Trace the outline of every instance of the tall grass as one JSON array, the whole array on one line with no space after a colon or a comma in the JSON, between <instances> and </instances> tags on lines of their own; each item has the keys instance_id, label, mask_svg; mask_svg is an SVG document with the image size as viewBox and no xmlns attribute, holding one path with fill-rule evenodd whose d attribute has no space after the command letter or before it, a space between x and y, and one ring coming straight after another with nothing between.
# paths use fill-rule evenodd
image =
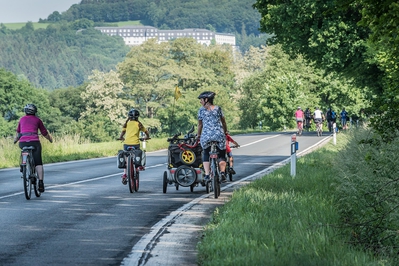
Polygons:
<instances>
[{"instance_id":1,"label":"tall grass","mask_svg":"<svg viewBox=\"0 0 399 266\"><path fill-rule=\"evenodd\" d=\"M93 143L86 139L81 138L80 135L63 135L61 136L54 136L54 143L49 143L47 139L41 137L43 164L49 163L84 159L97 158L111 156L116 156L118 150L123 149L123 143L118 141L99 143ZM13 145L13 140L10 138L0 138L0 168L18 167L19 163L20 150L18 144ZM156 139L150 139L146 144L146 151L152 151L162 149L167 147L168 143L165 138Z\"/></svg>"},{"instance_id":2,"label":"tall grass","mask_svg":"<svg viewBox=\"0 0 399 266\"><path fill-rule=\"evenodd\" d=\"M289 164L239 190L235 191L230 201L214 212L211 222L205 227L203 239L198 243L198 265L348 265L383 265L382 261L375 258L371 252L349 245L351 236L343 230L339 211L336 185L338 177L334 167L335 158L339 157L348 140L341 134L337 145L329 144L319 150L298 159L297 164L297 174L295 178L291 177Z\"/></svg>"}]
</instances>

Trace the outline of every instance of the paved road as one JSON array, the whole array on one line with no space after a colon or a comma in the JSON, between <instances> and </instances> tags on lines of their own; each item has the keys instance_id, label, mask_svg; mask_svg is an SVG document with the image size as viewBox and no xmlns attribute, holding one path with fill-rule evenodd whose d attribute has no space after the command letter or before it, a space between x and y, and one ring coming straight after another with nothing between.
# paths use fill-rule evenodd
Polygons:
<instances>
[{"instance_id":1,"label":"paved road","mask_svg":"<svg viewBox=\"0 0 399 266\"><path fill-rule=\"evenodd\" d=\"M141 173L140 189L138 193L129 193L127 186L123 186L120 181L121 170L117 169L115 157L46 165L46 192L39 198L33 198L29 201L25 200L22 190L22 184L17 168L0 170L0 220L1 226L0 257L1 265L91 265L196 265L195 245L201 235L201 231L215 207L224 204L233 190L270 170L271 166L278 164L289 158L291 134L269 134L242 135L233 137L242 145L239 149L234 149L236 174L233 182L224 185L221 198L216 200L206 193L203 186L196 187L192 193L189 188L180 187L177 191L174 186L169 186L166 194L162 193L162 176L166 169L167 151L160 151L147 154L147 170ZM311 135L298 137L299 149L303 151L324 139Z\"/></svg>"}]
</instances>

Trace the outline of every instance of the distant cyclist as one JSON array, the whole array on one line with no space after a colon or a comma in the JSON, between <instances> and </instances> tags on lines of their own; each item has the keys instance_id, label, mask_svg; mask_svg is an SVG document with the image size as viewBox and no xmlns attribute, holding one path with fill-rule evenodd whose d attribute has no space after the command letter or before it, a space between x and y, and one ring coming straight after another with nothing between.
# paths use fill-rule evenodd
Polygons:
<instances>
[{"instance_id":1,"label":"distant cyclist","mask_svg":"<svg viewBox=\"0 0 399 266\"><path fill-rule=\"evenodd\" d=\"M316 107L313 115L314 121L316 125L319 124L320 124L321 130L322 128L323 122L325 118L323 112L317 107Z\"/></svg>"},{"instance_id":2,"label":"distant cyclist","mask_svg":"<svg viewBox=\"0 0 399 266\"><path fill-rule=\"evenodd\" d=\"M125 123L124 123L122 131L120 135L119 140L124 140L124 144L123 146L125 151L126 151L128 147L132 147L132 146L136 149L140 149L140 132L144 132L146 136L146 140L150 138L148 130L146 129L140 121L138 121L139 115L139 111L133 108L128 112L128 117ZM127 184L127 180L126 169L124 169L124 173L121 178L122 178L122 182L125 186ZM124 138L125 134L127 136Z\"/></svg>"},{"instance_id":3,"label":"distant cyclist","mask_svg":"<svg viewBox=\"0 0 399 266\"><path fill-rule=\"evenodd\" d=\"M25 116L21 117L18 124L16 132L16 136L14 140L15 144L19 140L19 146L21 149L25 146L32 146L35 148L32 152L33 157L36 171L38 175L39 181L39 186L38 190L41 192L45 192L44 183L44 171L42 159L42 148L39 137L38 132L40 130L41 135L51 142L53 142L53 140L40 118L36 116L37 111L37 107L33 104L27 104L24 108Z\"/></svg>"},{"instance_id":4,"label":"distant cyclist","mask_svg":"<svg viewBox=\"0 0 399 266\"><path fill-rule=\"evenodd\" d=\"M348 114L345 109L346 108L343 108L340 114L340 118L342 127L343 130L347 129L347 122Z\"/></svg>"},{"instance_id":5,"label":"distant cyclist","mask_svg":"<svg viewBox=\"0 0 399 266\"><path fill-rule=\"evenodd\" d=\"M305 126L307 130L308 132L311 124L312 114L309 108L306 108L305 113L304 111L305 121Z\"/></svg>"},{"instance_id":6,"label":"distant cyclist","mask_svg":"<svg viewBox=\"0 0 399 266\"><path fill-rule=\"evenodd\" d=\"M297 107L297 111L295 113L295 117L297 125L298 131L297 133L300 135L302 134L303 125L304 117L305 119L304 114L304 113L301 108L302 107Z\"/></svg>"}]
</instances>

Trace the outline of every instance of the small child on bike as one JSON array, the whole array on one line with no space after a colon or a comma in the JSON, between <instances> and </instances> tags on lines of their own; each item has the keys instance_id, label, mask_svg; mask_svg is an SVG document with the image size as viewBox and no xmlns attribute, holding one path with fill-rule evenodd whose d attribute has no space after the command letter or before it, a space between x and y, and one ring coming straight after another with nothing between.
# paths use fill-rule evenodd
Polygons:
<instances>
[{"instance_id":1,"label":"small child on bike","mask_svg":"<svg viewBox=\"0 0 399 266\"><path fill-rule=\"evenodd\" d=\"M138 121L139 115L139 111L132 108L128 113L128 117L125 123L124 123L122 131L119 138L117 139L125 141L124 142L124 148L122 148L126 151L128 147L132 147L132 146L136 149L140 149L140 132L144 132L146 136L146 139L150 139L149 133L147 129L143 126L141 122ZM126 169L124 169L124 173L121 178L122 178L122 182L125 186L127 184L127 180ZM124 138L124 137L126 133L126 138Z\"/></svg>"},{"instance_id":2,"label":"small child on bike","mask_svg":"<svg viewBox=\"0 0 399 266\"><path fill-rule=\"evenodd\" d=\"M236 174L235 170L233 169L233 165L234 161L231 146L230 148L230 143L232 143L237 147L241 146L230 136L228 132L226 132L226 154L229 159L229 173L234 174Z\"/></svg>"}]
</instances>

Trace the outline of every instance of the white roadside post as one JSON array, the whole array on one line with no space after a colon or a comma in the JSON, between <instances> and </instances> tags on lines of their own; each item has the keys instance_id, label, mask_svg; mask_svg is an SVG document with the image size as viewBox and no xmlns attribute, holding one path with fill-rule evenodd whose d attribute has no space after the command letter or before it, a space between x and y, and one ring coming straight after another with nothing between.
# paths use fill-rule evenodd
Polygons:
<instances>
[{"instance_id":1,"label":"white roadside post","mask_svg":"<svg viewBox=\"0 0 399 266\"><path fill-rule=\"evenodd\" d=\"M333 123L333 144L336 145L336 123Z\"/></svg>"},{"instance_id":2,"label":"white roadside post","mask_svg":"<svg viewBox=\"0 0 399 266\"><path fill-rule=\"evenodd\" d=\"M291 176L294 177L295 177L296 173L296 151L298 148L298 142L296 142L296 134L293 134L291 137Z\"/></svg>"}]
</instances>

